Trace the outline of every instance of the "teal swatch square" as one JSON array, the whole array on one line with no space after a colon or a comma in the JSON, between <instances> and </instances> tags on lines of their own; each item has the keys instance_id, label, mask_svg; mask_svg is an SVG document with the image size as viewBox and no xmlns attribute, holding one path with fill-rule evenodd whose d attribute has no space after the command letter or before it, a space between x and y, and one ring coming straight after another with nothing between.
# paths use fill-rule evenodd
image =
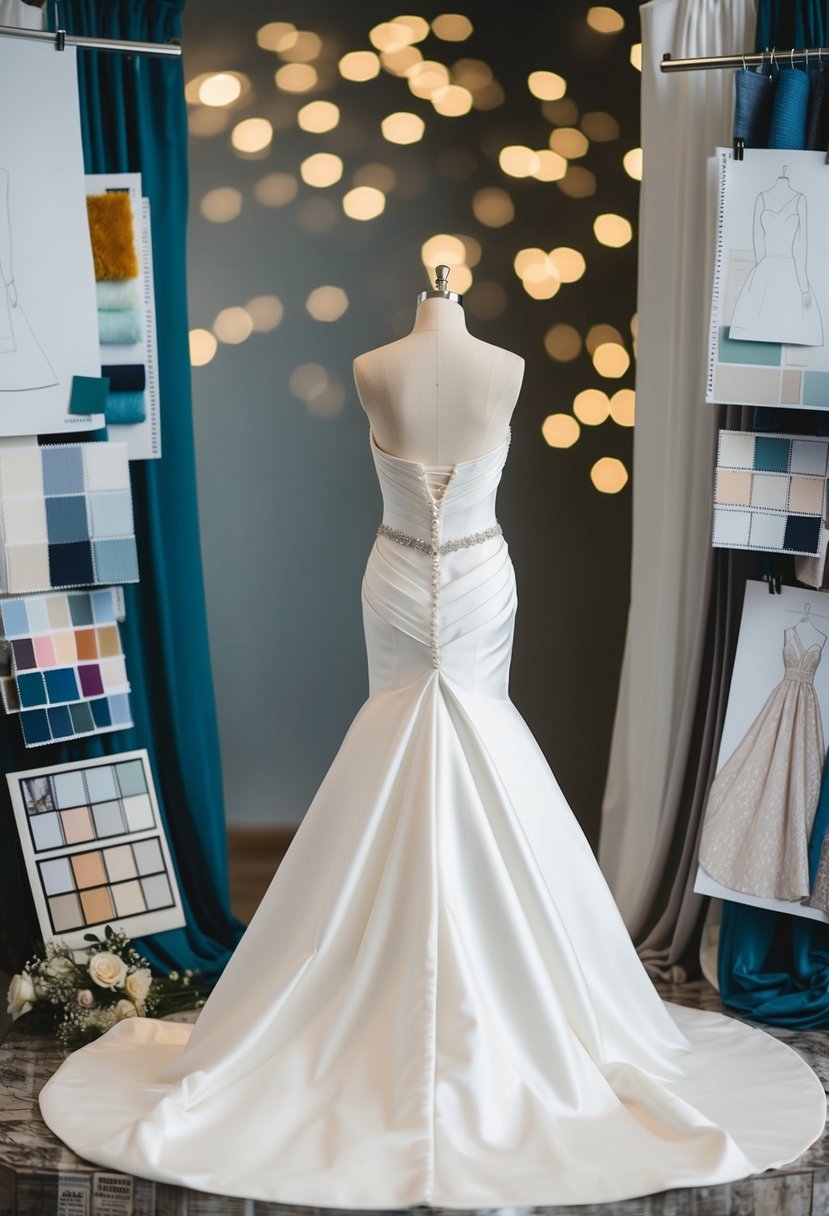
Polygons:
<instances>
[{"instance_id":1,"label":"teal swatch square","mask_svg":"<svg viewBox=\"0 0 829 1216\"><path fill-rule=\"evenodd\" d=\"M810 371L805 371L803 383L803 406L816 408L824 408L829 407L829 373Z\"/></svg>"},{"instance_id":2,"label":"teal swatch square","mask_svg":"<svg viewBox=\"0 0 829 1216\"><path fill-rule=\"evenodd\" d=\"M782 438L757 436L755 442L754 465L755 469L763 471L788 472L789 462L790 441Z\"/></svg>"},{"instance_id":3,"label":"teal swatch square","mask_svg":"<svg viewBox=\"0 0 829 1216\"><path fill-rule=\"evenodd\" d=\"M780 367L782 358L782 348L781 343L741 341L732 341L729 336L729 327L720 327L719 339L718 362L728 364L741 364L749 366L759 366Z\"/></svg>"},{"instance_id":4,"label":"teal swatch square","mask_svg":"<svg viewBox=\"0 0 829 1216\"><path fill-rule=\"evenodd\" d=\"M105 412L106 404L110 381L108 377L94 377L75 375L73 378L69 406L69 413L86 415Z\"/></svg>"}]
</instances>

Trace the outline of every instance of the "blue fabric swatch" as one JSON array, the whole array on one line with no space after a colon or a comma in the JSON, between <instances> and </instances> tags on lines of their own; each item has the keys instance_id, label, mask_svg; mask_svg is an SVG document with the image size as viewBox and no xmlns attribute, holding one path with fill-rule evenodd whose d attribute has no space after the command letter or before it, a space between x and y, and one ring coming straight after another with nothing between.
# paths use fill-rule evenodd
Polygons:
<instances>
[{"instance_id":1,"label":"blue fabric swatch","mask_svg":"<svg viewBox=\"0 0 829 1216\"><path fill-rule=\"evenodd\" d=\"M76 494L84 492L84 478L82 454L80 447L64 445L52 445L41 448L44 489L45 495Z\"/></svg>"},{"instance_id":2,"label":"blue fabric swatch","mask_svg":"<svg viewBox=\"0 0 829 1216\"><path fill-rule=\"evenodd\" d=\"M754 468L760 471L767 471L788 472L788 467L790 445L789 440L757 436L755 443Z\"/></svg>"},{"instance_id":3,"label":"blue fabric swatch","mask_svg":"<svg viewBox=\"0 0 829 1216\"><path fill-rule=\"evenodd\" d=\"M42 709L34 709L22 712L19 715L26 745L30 746L48 742L52 739L46 711Z\"/></svg>"},{"instance_id":4,"label":"blue fabric swatch","mask_svg":"<svg viewBox=\"0 0 829 1216\"><path fill-rule=\"evenodd\" d=\"M135 540L131 537L124 537L116 539L93 540L95 559L96 582L112 584L123 582L133 582L138 580L138 566Z\"/></svg>"},{"instance_id":5,"label":"blue fabric swatch","mask_svg":"<svg viewBox=\"0 0 829 1216\"><path fill-rule=\"evenodd\" d=\"M785 69L779 73L775 93L767 144L768 148L787 149L805 149L806 143L810 85L807 73L797 69Z\"/></svg>"},{"instance_id":6,"label":"blue fabric swatch","mask_svg":"<svg viewBox=\"0 0 829 1216\"><path fill-rule=\"evenodd\" d=\"M47 532L49 541L54 544L88 540L89 535L87 516L86 499L82 496L46 497Z\"/></svg>"},{"instance_id":7,"label":"blue fabric swatch","mask_svg":"<svg viewBox=\"0 0 829 1216\"><path fill-rule=\"evenodd\" d=\"M136 424L146 420L146 400L143 390L133 392L110 392L107 398L105 408L105 420L108 425L125 425Z\"/></svg>"},{"instance_id":8,"label":"blue fabric swatch","mask_svg":"<svg viewBox=\"0 0 829 1216\"><path fill-rule=\"evenodd\" d=\"M54 704L76 701L80 698L75 672L71 667L49 669L44 672L44 676L49 700Z\"/></svg>"},{"instance_id":9,"label":"blue fabric swatch","mask_svg":"<svg viewBox=\"0 0 829 1216\"><path fill-rule=\"evenodd\" d=\"M733 127L734 140L741 139L747 148L766 148L775 91L774 82L767 73L748 69L739 69L735 74L735 105Z\"/></svg>"},{"instance_id":10,"label":"blue fabric swatch","mask_svg":"<svg viewBox=\"0 0 829 1216\"><path fill-rule=\"evenodd\" d=\"M116 344L123 344L130 345L141 341L142 335L142 314L139 308L113 311L98 311L99 338L101 345Z\"/></svg>"},{"instance_id":11,"label":"blue fabric swatch","mask_svg":"<svg viewBox=\"0 0 829 1216\"><path fill-rule=\"evenodd\" d=\"M12 600L2 603L1 608L4 633L6 637L29 633L29 626L25 604L22 600Z\"/></svg>"},{"instance_id":12,"label":"blue fabric swatch","mask_svg":"<svg viewBox=\"0 0 829 1216\"><path fill-rule=\"evenodd\" d=\"M45 705L46 699L43 678L41 672L25 672L18 675L16 679L19 700L22 708L28 708Z\"/></svg>"}]
</instances>

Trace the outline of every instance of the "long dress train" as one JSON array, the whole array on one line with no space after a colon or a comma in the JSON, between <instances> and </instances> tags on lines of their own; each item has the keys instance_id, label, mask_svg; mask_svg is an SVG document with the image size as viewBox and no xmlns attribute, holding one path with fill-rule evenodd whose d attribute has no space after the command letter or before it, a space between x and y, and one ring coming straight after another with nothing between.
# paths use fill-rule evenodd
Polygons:
<instances>
[{"instance_id":1,"label":"long dress train","mask_svg":"<svg viewBox=\"0 0 829 1216\"><path fill-rule=\"evenodd\" d=\"M315 1206L388 1209L420 1204L465 1208L610 1201L667 1188L725 1182L793 1160L821 1134L827 1112L822 1084L796 1052L760 1031L719 1015L663 1003L644 971L588 843L507 690L516 596L513 569L493 509L508 445L454 466L443 494L436 499L424 467L372 448L384 498L384 520L367 565L362 591L371 694L357 715L256 915L194 1027L131 1018L68 1058L40 1095L44 1119L77 1153L103 1165L218 1193Z\"/></svg>"}]
</instances>

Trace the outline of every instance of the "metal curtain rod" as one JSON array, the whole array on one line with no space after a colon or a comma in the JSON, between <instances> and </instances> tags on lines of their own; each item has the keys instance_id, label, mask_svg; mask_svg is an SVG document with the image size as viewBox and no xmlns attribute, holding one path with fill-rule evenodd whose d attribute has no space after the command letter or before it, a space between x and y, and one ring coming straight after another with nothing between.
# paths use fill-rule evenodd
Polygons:
<instances>
[{"instance_id":1,"label":"metal curtain rod","mask_svg":"<svg viewBox=\"0 0 829 1216\"><path fill-rule=\"evenodd\" d=\"M58 51L67 46L74 46L84 49L108 51L130 54L142 54L158 56L175 57L181 56L182 50L181 45L175 42L165 43L144 42L88 37L71 35L62 30L51 32L32 30L15 27L0 26L0 37L5 36L52 42Z\"/></svg>"},{"instance_id":2,"label":"metal curtain rod","mask_svg":"<svg viewBox=\"0 0 829 1216\"><path fill-rule=\"evenodd\" d=\"M812 55L820 62L824 53L829 58L829 48L821 48L796 49L780 51L775 50L733 55L675 59L668 53L663 55L660 65L662 72L674 72L717 69L734 69L768 65L782 67L793 66L795 61L805 61L807 65Z\"/></svg>"}]
</instances>

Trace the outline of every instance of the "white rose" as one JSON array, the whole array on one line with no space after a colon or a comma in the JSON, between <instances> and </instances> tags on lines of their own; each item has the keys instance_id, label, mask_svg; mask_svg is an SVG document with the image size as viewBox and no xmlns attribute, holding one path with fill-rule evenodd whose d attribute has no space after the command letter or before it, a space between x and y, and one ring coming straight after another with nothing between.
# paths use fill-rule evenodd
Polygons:
<instances>
[{"instance_id":1,"label":"white rose","mask_svg":"<svg viewBox=\"0 0 829 1216\"><path fill-rule=\"evenodd\" d=\"M96 1004L96 999L92 991L88 989L77 990L76 996L77 1004L83 1008L93 1008Z\"/></svg>"},{"instance_id":2,"label":"white rose","mask_svg":"<svg viewBox=\"0 0 829 1216\"><path fill-rule=\"evenodd\" d=\"M31 978L27 973L14 975L9 986L7 1012L11 1015L13 1020L26 1013L32 1008L33 1002L37 999L34 985Z\"/></svg>"},{"instance_id":3,"label":"white rose","mask_svg":"<svg viewBox=\"0 0 829 1216\"><path fill-rule=\"evenodd\" d=\"M118 1001L115 1007L116 1019L118 1021L138 1016L138 1012L135 1005L130 1001L122 999Z\"/></svg>"},{"instance_id":4,"label":"white rose","mask_svg":"<svg viewBox=\"0 0 829 1216\"><path fill-rule=\"evenodd\" d=\"M146 998L151 986L152 980L150 969L143 968L127 976L124 986L126 993L136 1005L142 1004Z\"/></svg>"},{"instance_id":5,"label":"white rose","mask_svg":"<svg viewBox=\"0 0 829 1216\"><path fill-rule=\"evenodd\" d=\"M122 987L127 974L127 965L121 958L109 951L102 951L93 955L90 960L88 970L93 981L100 987L112 989Z\"/></svg>"},{"instance_id":6,"label":"white rose","mask_svg":"<svg viewBox=\"0 0 829 1216\"><path fill-rule=\"evenodd\" d=\"M71 960L63 956L54 956L48 963L45 969L48 975L58 980L66 978L74 972L75 968Z\"/></svg>"}]
</instances>

